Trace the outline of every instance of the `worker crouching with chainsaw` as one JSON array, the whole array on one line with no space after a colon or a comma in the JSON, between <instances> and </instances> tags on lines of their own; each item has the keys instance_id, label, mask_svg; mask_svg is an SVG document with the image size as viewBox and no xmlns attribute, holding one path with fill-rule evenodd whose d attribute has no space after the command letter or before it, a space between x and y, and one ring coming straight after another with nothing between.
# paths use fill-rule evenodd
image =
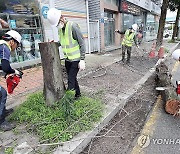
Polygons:
<instances>
[{"instance_id":1,"label":"worker crouching with chainsaw","mask_svg":"<svg viewBox=\"0 0 180 154\"><path fill-rule=\"evenodd\" d=\"M1 62L0 65L0 69L7 74L14 74L12 73L19 75L21 74L21 72L17 70L11 68L9 60L10 58L10 52L15 50L18 46L21 41L21 35L17 32L13 30L9 30L3 37L2 35L2 40L0 40L0 58ZM14 110L12 109L7 110L5 106L7 97L7 92L1 85L0 88L0 129L4 131L7 131L12 129L16 126L6 121L5 118L7 116Z\"/></svg>"},{"instance_id":2,"label":"worker crouching with chainsaw","mask_svg":"<svg viewBox=\"0 0 180 154\"><path fill-rule=\"evenodd\" d=\"M64 54L65 60L65 66L68 77L68 90L75 90L75 99L79 98L81 95L79 85L77 79L77 74L79 70L84 70L85 68L85 60L84 62L85 56L85 45L84 41L83 36L80 30L79 25L73 22L67 21L61 13L61 10L55 9L56 8L51 8L47 13L47 18L52 26L56 26L58 29L58 33L61 47Z\"/></svg>"},{"instance_id":3,"label":"worker crouching with chainsaw","mask_svg":"<svg viewBox=\"0 0 180 154\"><path fill-rule=\"evenodd\" d=\"M128 64L130 63L131 53L132 48L133 44L133 41L138 48L140 47L137 45L136 36L136 32L138 28L138 25L137 24L133 24L130 28L125 31L125 35L124 33L119 31L120 30L116 30L114 31L120 34L124 34L124 37L122 43L122 62L125 63L125 54L127 50L127 58L126 63Z\"/></svg>"}]
</instances>

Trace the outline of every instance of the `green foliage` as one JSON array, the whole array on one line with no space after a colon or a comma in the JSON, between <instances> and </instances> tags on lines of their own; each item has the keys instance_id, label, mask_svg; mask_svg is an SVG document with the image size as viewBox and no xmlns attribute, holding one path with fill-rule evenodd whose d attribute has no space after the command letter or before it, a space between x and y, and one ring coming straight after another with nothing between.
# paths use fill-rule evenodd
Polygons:
<instances>
[{"instance_id":1,"label":"green foliage","mask_svg":"<svg viewBox=\"0 0 180 154\"><path fill-rule=\"evenodd\" d=\"M171 40L168 41L168 43L176 43L176 41L171 39Z\"/></svg>"},{"instance_id":2,"label":"green foliage","mask_svg":"<svg viewBox=\"0 0 180 154\"><path fill-rule=\"evenodd\" d=\"M63 98L52 106L50 107L45 105L45 102L42 93L36 93L31 95L23 104L16 108L14 113L10 116L10 120L14 120L20 123L27 123L27 129L34 132L39 136L41 140L46 141L45 143L64 141L70 140L73 136L80 132L88 130L92 128L94 122L97 122L101 118L102 114L103 106L99 100L90 98L85 96L83 96L76 100L74 100L74 91L67 91Z\"/></svg>"},{"instance_id":3,"label":"green foliage","mask_svg":"<svg viewBox=\"0 0 180 154\"><path fill-rule=\"evenodd\" d=\"M180 0L169 0L169 8L171 11L175 11L177 8L178 10L178 8L180 4Z\"/></svg>"},{"instance_id":4,"label":"green foliage","mask_svg":"<svg viewBox=\"0 0 180 154\"><path fill-rule=\"evenodd\" d=\"M168 26L168 30L172 30L172 26Z\"/></svg>"},{"instance_id":5,"label":"green foliage","mask_svg":"<svg viewBox=\"0 0 180 154\"><path fill-rule=\"evenodd\" d=\"M164 48L164 52L167 53L169 53L169 50L166 48Z\"/></svg>"},{"instance_id":6,"label":"green foliage","mask_svg":"<svg viewBox=\"0 0 180 154\"><path fill-rule=\"evenodd\" d=\"M13 154L13 148L9 147L7 148L5 148L5 154Z\"/></svg>"}]
</instances>

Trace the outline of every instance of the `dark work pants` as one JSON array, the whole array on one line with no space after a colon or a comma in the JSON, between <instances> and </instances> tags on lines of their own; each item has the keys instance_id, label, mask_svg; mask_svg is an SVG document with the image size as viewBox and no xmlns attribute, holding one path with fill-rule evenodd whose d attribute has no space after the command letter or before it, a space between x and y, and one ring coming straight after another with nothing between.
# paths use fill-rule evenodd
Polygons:
<instances>
[{"instance_id":1,"label":"dark work pants","mask_svg":"<svg viewBox=\"0 0 180 154\"><path fill-rule=\"evenodd\" d=\"M79 61L72 61L74 62L66 61L65 59L65 65L68 77L68 90L75 90L75 96L81 95L80 94L80 90L79 85L77 79L77 74L79 70L78 63L79 65Z\"/></svg>"},{"instance_id":2,"label":"dark work pants","mask_svg":"<svg viewBox=\"0 0 180 154\"><path fill-rule=\"evenodd\" d=\"M0 125L3 121L4 123L5 117L5 107L7 96L7 92L4 88L0 86Z\"/></svg>"},{"instance_id":3,"label":"dark work pants","mask_svg":"<svg viewBox=\"0 0 180 154\"><path fill-rule=\"evenodd\" d=\"M125 61L125 53L127 50L127 62L130 62L131 54L131 49L133 48L125 45L122 45L122 61Z\"/></svg>"}]
</instances>

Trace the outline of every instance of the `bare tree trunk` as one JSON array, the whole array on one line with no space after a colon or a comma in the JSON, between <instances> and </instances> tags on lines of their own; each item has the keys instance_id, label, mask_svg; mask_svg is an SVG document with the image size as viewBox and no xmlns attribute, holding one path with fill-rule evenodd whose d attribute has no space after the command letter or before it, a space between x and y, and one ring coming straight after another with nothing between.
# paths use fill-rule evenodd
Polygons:
<instances>
[{"instance_id":1,"label":"bare tree trunk","mask_svg":"<svg viewBox=\"0 0 180 154\"><path fill-rule=\"evenodd\" d=\"M178 25L180 13L180 5L179 5L177 13L176 18L175 24L172 37L172 41L174 41L176 36L177 36L178 29Z\"/></svg>"},{"instance_id":2,"label":"bare tree trunk","mask_svg":"<svg viewBox=\"0 0 180 154\"><path fill-rule=\"evenodd\" d=\"M161 46L163 41L163 35L165 24L166 15L169 2L169 0L163 0L163 3L161 9L161 14L159 22L159 26L158 30L157 41L156 46L157 44L157 48Z\"/></svg>"},{"instance_id":3,"label":"bare tree trunk","mask_svg":"<svg viewBox=\"0 0 180 154\"><path fill-rule=\"evenodd\" d=\"M44 87L43 93L45 98L46 103L47 105L51 105L60 99L64 94L64 86L62 74L61 68L61 64L58 47L58 43L52 42L46 42L44 43L39 43L40 50L41 56L42 65L43 69Z\"/></svg>"}]
</instances>

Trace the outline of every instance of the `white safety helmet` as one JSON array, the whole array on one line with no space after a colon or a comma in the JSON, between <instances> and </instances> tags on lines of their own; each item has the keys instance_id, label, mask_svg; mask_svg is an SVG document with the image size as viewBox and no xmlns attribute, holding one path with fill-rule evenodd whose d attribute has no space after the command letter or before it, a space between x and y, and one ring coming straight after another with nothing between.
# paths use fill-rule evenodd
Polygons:
<instances>
[{"instance_id":1,"label":"white safety helmet","mask_svg":"<svg viewBox=\"0 0 180 154\"><path fill-rule=\"evenodd\" d=\"M11 30L6 33L4 34L8 34L10 36L19 43L21 42L21 36L18 32L14 30Z\"/></svg>"},{"instance_id":2,"label":"white safety helmet","mask_svg":"<svg viewBox=\"0 0 180 154\"><path fill-rule=\"evenodd\" d=\"M178 60L180 60L180 49L176 49L172 54L173 59Z\"/></svg>"},{"instance_id":3,"label":"white safety helmet","mask_svg":"<svg viewBox=\"0 0 180 154\"><path fill-rule=\"evenodd\" d=\"M60 18L61 16L61 10L59 10L55 8L53 8L49 9L49 11L47 13L47 18L52 26L57 26Z\"/></svg>"},{"instance_id":4,"label":"white safety helmet","mask_svg":"<svg viewBox=\"0 0 180 154\"><path fill-rule=\"evenodd\" d=\"M138 26L137 24L133 24L132 27L132 28L135 32L136 30L137 32Z\"/></svg>"}]
</instances>

